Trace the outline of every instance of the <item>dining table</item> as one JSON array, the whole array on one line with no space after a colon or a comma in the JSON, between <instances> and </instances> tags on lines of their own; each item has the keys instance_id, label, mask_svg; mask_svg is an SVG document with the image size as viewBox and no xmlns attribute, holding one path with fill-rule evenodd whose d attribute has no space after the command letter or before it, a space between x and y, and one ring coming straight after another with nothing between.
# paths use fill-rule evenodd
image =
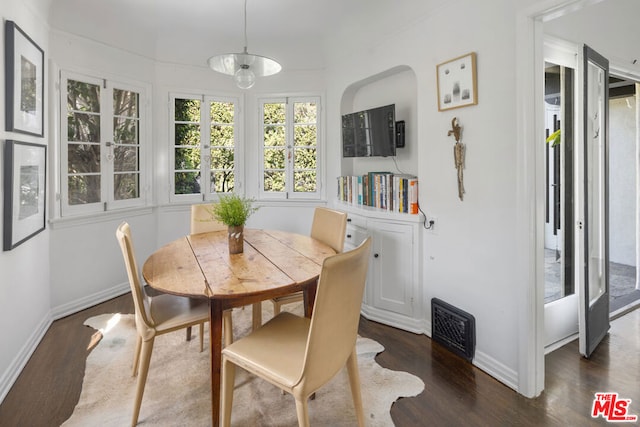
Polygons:
<instances>
[{"instance_id":1,"label":"dining table","mask_svg":"<svg viewBox=\"0 0 640 427\"><path fill-rule=\"evenodd\" d=\"M158 291L191 298L209 300L211 401L212 426L219 426L222 336L223 311L253 304L254 328L261 324L261 301L303 290L305 315L311 317L318 279L324 259L336 253L332 248L309 236L285 231L244 228L244 249L242 253L230 254L228 248L228 234L226 230L183 236L161 247L147 258L142 269L142 275L147 284Z\"/></svg>"}]
</instances>

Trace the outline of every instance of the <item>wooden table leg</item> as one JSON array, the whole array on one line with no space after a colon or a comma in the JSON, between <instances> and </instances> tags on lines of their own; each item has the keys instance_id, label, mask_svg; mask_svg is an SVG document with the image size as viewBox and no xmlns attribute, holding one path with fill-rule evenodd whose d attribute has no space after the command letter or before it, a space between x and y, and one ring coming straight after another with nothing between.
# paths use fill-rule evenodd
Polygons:
<instances>
[{"instance_id":1,"label":"wooden table leg","mask_svg":"<svg viewBox=\"0 0 640 427\"><path fill-rule=\"evenodd\" d=\"M304 308L305 316L309 318L313 317L312 316L313 310L316 294L318 281L317 280L312 283L308 285L304 288L303 294L304 300Z\"/></svg>"},{"instance_id":2,"label":"wooden table leg","mask_svg":"<svg viewBox=\"0 0 640 427\"><path fill-rule=\"evenodd\" d=\"M220 408L220 393L221 371L222 330L223 314L222 305L219 300L209 299L210 319L210 349L211 371L211 396L212 426L216 427L219 426Z\"/></svg>"}]
</instances>

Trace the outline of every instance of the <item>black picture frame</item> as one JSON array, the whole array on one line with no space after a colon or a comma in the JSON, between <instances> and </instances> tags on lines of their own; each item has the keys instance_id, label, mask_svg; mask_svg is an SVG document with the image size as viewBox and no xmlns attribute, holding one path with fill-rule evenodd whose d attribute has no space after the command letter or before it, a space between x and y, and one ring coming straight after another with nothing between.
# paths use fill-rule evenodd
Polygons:
<instances>
[{"instance_id":1,"label":"black picture frame","mask_svg":"<svg viewBox=\"0 0 640 427\"><path fill-rule=\"evenodd\" d=\"M43 231L46 227L46 145L8 140L6 140L4 148L4 208L3 251L11 250Z\"/></svg>"},{"instance_id":2,"label":"black picture frame","mask_svg":"<svg viewBox=\"0 0 640 427\"><path fill-rule=\"evenodd\" d=\"M5 25L5 130L43 137L44 135L44 51L21 29L13 21L7 20Z\"/></svg>"}]
</instances>

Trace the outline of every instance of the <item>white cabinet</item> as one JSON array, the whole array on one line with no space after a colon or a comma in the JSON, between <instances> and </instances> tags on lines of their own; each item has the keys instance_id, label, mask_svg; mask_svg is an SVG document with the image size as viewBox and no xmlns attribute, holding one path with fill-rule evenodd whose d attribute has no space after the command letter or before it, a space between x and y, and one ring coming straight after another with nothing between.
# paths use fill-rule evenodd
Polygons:
<instances>
[{"instance_id":1,"label":"white cabinet","mask_svg":"<svg viewBox=\"0 0 640 427\"><path fill-rule=\"evenodd\" d=\"M336 208L347 212L348 218L345 242L345 250L351 249L361 243L368 236L372 236L372 246L367 281L362 309L362 314L368 319L417 333L424 332L420 279L421 275L420 235L422 223L419 215L394 214L378 210L370 210L339 204Z\"/></svg>"}]
</instances>

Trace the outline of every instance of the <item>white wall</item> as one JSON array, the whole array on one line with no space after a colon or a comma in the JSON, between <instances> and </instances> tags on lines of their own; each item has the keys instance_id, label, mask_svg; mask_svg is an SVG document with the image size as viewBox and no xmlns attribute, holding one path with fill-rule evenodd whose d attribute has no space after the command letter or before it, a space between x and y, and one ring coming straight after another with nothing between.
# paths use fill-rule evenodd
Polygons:
<instances>
[{"instance_id":1,"label":"white wall","mask_svg":"<svg viewBox=\"0 0 640 427\"><path fill-rule=\"evenodd\" d=\"M438 233L424 233L423 277L425 318L430 319L430 298L438 297L473 314L476 318L477 342L475 363L512 387L516 388L518 358L516 288L525 284L514 283L516 258L515 219L515 145L513 140L516 119L514 106L515 16L512 1L492 1L492 7L472 1L457 1L439 9L436 14L379 45L342 59L329 69L327 80L329 99L329 139L339 140L339 114L344 93L356 82L368 82L372 76L400 66L408 66L415 75L416 134L412 138L417 147L420 200L427 215L438 217ZM438 113L435 74L437 64L473 51L478 55L478 105ZM454 116L463 128L462 141L467 147L466 167L464 171L466 192L464 201L458 200L456 174L453 162L453 138L446 136ZM339 158L338 146L333 146L331 155ZM339 170L332 170L337 177Z\"/></svg>"},{"instance_id":2,"label":"white wall","mask_svg":"<svg viewBox=\"0 0 640 427\"><path fill-rule=\"evenodd\" d=\"M50 233L49 228L10 251L0 253L0 327L2 331L2 343L0 353L0 401L3 399L33 350L50 324L49 310L50 306L50 287L49 274L50 268L49 251ZM12 20L45 51L45 70L49 51L47 24L33 1L3 0L0 15L4 20ZM41 138L5 131L4 113L1 114L0 137L4 151L4 141L8 139L49 145L49 135L47 123L45 119L45 137ZM0 69L0 103L4 112L5 98L5 69L3 65ZM45 118L48 114L48 86L45 80ZM4 47L4 21L0 35L0 46ZM4 197L4 188L0 186L0 200ZM0 176L3 176L3 162L0 162Z\"/></svg>"},{"instance_id":3,"label":"white wall","mask_svg":"<svg viewBox=\"0 0 640 427\"><path fill-rule=\"evenodd\" d=\"M610 260L614 262L634 266L636 265L636 221L637 217L636 206L636 161L636 134L637 130L636 115L636 100L634 96L610 100L610 120L609 125L610 133L609 156L610 161L609 184L610 192L609 196Z\"/></svg>"}]
</instances>

